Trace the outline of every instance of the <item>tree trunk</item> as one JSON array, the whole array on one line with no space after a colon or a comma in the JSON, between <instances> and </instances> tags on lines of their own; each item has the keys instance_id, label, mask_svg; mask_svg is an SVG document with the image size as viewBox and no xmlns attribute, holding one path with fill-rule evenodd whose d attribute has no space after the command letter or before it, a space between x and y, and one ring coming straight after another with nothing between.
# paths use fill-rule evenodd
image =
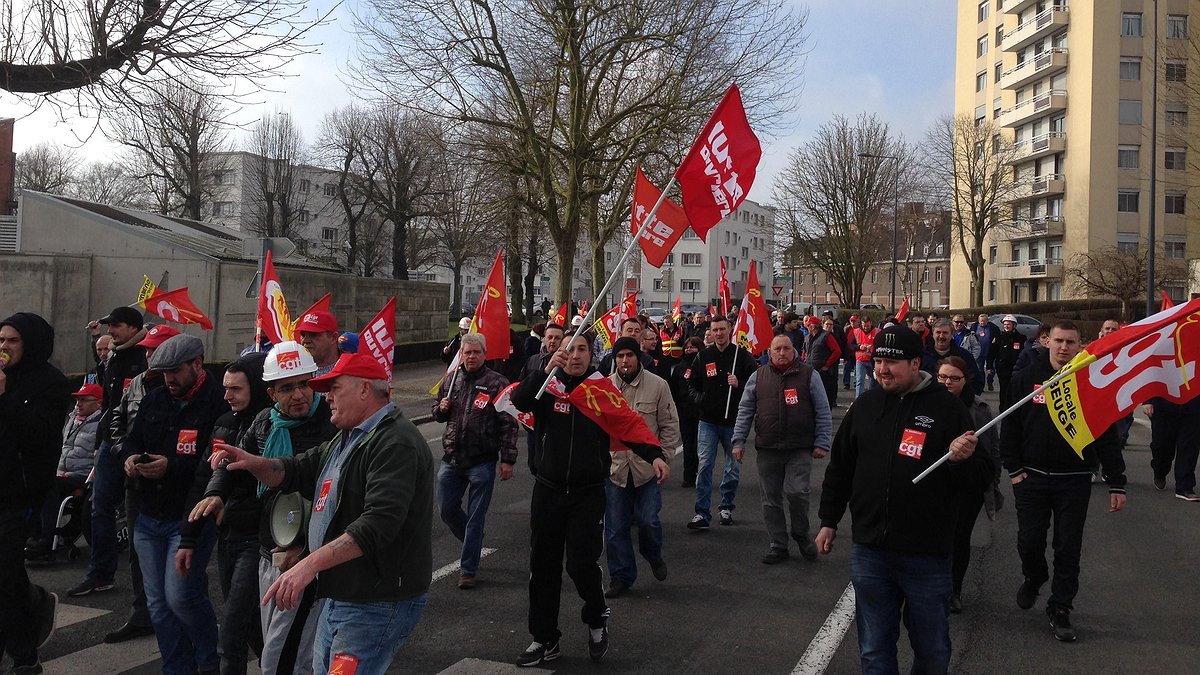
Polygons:
<instances>
[{"instance_id":1,"label":"tree trunk","mask_svg":"<svg viewBox=\"0 0 1200 675\"><path fill-rule=\"evenodd\" d=\"M511 323L522 324L527 323L522 304L523 294L522 290L523 286L520 234L520 223L519 208L514 199L509 209L505 241L505 256L508 261L507 274L510 291L509 299L512 309L510 319Z\"/></svg>"},{"instance_id":2,"label":"tree trunk","mask_svg":"<svg viewBox=\"0 0 1200 675\"><path fill-rule=\"evenodd\" d=\"M570 236L561 240L555 241L557 273L556 287L555 291L558 302L568 302L585 299L573 297L573 264L578 241Z\"/></svg>"},{"instance_id":3,"label":"tree trunk","mask_svg":"<svg viewBox=\"0 0 1200 675\"><path fill-rule=\"evenodd\" d=\"M394 231L392 245L392 275L394 279L403 280L408 280L407 249L407 229L408 219L402 216L395 216L394 221Z\"/></svg>"},{"instance_id":4,"label":"tree trunk","mask_svg":"<svg viewBox=\"0 0 1200 675\"><path fill-rule=\"evenodd\" d=\"M464 265L465 259L455 255L452 261L452 267L454 282L454 288L452 296L452 305L451 318L461 317L462 295L462 269Z\"/></svg>"}]
</instances>

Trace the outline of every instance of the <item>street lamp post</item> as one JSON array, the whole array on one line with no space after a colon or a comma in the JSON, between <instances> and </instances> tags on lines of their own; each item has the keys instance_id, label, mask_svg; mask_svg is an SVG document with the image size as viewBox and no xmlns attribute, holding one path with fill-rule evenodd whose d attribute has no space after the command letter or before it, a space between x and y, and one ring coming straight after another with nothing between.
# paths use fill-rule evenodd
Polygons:
<instances>
[{"instance_id":1,"label":"street lamp post","mask_svg":"<svg viewBox=\"0 0 1200 675\"><path fill-rule=\"evenodd\" d=\"M1156 173L1158 161L1157 146L1157 114L1159 69L1158 48L1159 44L1158 1L1154 0L1153 5L1154 44L1153 49L1151 124L1150 132L1151 142L1151 164L1149 180L1150 206L1148 226L1147 263L1146 316L1154 315L1156 307L1155 297L1156 213L1158 205L1156 201Z\"/></svg>"},{"instance_id":2,"label":"street lamp post","mask_svg":"<svg viewBox=\"0 0 1200 675\"><path fill-rule=\"evenodd\" d=\"M890 311L894 314L897 308L895 300L896 296L897 257L898 233L899 161L899 156L882 155L867 153L858 153L858 158L867 158L879 160L893 160L896 164L895 168L893 204L893 226L891 252L891 268Z\"/></svg>"}]
</instances>

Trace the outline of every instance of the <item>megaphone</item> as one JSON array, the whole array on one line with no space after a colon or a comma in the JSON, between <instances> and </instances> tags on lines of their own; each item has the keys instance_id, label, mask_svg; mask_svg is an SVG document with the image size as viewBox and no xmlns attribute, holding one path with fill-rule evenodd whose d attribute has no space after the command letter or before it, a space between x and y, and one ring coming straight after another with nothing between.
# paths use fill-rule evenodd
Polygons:
<instances>
[{"instance_id":1,"label":"megaphone","mask_svg":"<svg viewBox=\"0 0 1200 675\"><path fill-rule=\"evenodd\" d=\"M312 504L295 491L289 493L277 493L272 500L270 508L270 528L272 539L279 548L291 548L303 543L307 533L308 516Z\"/></svg>"}]
</instances>

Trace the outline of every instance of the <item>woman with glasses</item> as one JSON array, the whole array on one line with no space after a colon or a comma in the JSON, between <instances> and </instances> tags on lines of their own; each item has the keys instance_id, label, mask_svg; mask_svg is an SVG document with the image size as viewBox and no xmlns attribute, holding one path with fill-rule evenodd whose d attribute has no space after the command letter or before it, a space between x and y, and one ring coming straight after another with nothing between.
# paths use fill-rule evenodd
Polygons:
<instances>
[{"instance_id":1,"label":"woman with glasses","mask_svg":"<svg viewBox=\"0 0 1200 675\"><path fill-rule=\"evenodd\" d=\"M950 613L958 613L962 611L961 593L963 580L969 563L972 531L979 513L985 503L985 495L992 496L996 487L993 481L984 491L960 493L961 502L954 537L953 564L952 568L953 582L953 595L951 601ZM937 381L963 401L970 413L977 429L994 419L989 405L975 395L970 383L974 370L959 356L949 356L938 361ZM996 467L1000 466L997 428L993 427L978 437L978 452L983 452L992 457ZM994 517L994 510L989 510L989 517Z\"/></svg>"}]
</instances>

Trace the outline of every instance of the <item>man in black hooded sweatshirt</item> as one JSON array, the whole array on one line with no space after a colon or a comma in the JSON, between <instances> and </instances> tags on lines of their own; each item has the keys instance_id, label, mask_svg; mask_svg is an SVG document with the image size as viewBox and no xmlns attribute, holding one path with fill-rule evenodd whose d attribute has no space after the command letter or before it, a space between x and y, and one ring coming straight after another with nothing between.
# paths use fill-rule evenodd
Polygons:
<instances>
[{"instance_id":1,"label":"man in black hooded sweatshirt","mask_svg":"<svg viewBox=\"0 0 1200 675\"><path fill-rule=\"evenodd\" d=\"M54 348L54 330L42 317L31 313L17 313L0 322L0 657L6 650L13 659L13 674L32 675L43 671L37 652L53 631L57 596L31 583L24 567L24 550L28 531L30 508L41 502L53 481L62 440L61 421L70 407L70 388L64 375L48 362Z\"/></svg>"}]
</instances>

